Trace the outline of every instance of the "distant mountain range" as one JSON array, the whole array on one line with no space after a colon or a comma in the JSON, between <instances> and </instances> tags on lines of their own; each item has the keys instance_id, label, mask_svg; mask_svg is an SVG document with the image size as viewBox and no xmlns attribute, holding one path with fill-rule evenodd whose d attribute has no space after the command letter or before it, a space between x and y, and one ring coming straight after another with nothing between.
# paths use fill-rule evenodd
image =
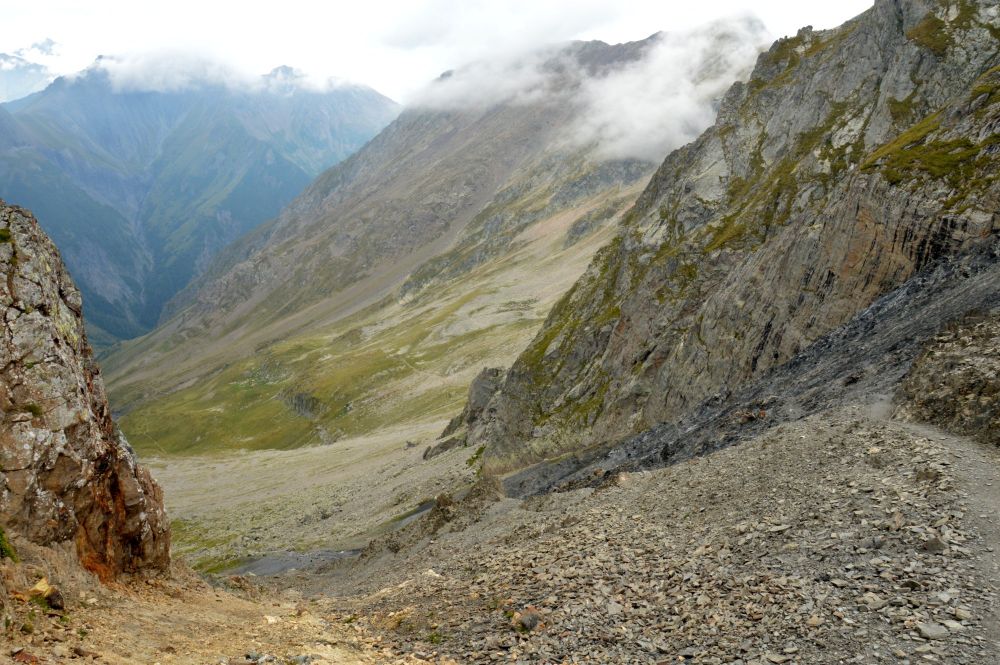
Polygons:
<instances>
[{"instance_id":1,"label":"distant mountain range","mask_svg":"<svg viewBox=\"0 0 1000 665\"><path fill-rule=\"evenodd\" d=\"M164 304L207 266L218 249L275 215L320 172L355 152L398 114L396 103L364 86L341 86L319 91L303 86L292 69L280 67L254 85L229 86L209 83L164 91L123 88L114 81L100 61L77 76L60 78L40 92L0 106L0 198L33 209L61 251L87 302L85 314L93 341L102 346L141 334L157 324Z\"/></svg>"},{"instance_id":2,"label":"distant mountain range","mask_svg":"<svg viewBox=\"0 0 1000 665\"><path fill-rule=\"evenodd\" d=\"M17 54L0 53L0 103L18 99L43 89L52 79L51 75L47 68L40 64L31 61Z\"/></svg>"},{"instance_id":3,"label":"distant mountain range","mask_svg":"<svg viewBox=\"0 0 1000 665\"><path fill-rule=\"evenodd\" d=\"M0 53L0 103L16 100L42 90L56 77L41 61L54 54L57 49L56 43L51 38L23 47L8 53Z\"/></svg>"}]
</instances>

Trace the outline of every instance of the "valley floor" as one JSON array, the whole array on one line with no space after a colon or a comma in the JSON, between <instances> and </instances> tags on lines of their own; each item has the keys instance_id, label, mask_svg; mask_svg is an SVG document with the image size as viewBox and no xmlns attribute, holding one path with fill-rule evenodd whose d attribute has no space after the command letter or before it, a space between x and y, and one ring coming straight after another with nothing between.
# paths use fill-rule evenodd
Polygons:
<instances>
[{"instance_id":1,"label":"valley floor","mask_svg":"<svg viewBox=\"0 0 1000 665\"><path fill-rule=\"evenodd\" d=\"M213 571L240 566L244 562L283 555L286 551L333 550L363 548L373 535L398 527L410 512L442 492L469 485L475 480L474 471L466 462L474 451L466 448L426 461L422 460L423 452L444 428L447 421L439 420L423 424L391 428L370 435L341 440L328 445L285 451L257 451L211 457L152 459L147 462L165 489L168 512L174 519L174 549L199 570Z\"/></svg>"}]
</instances>

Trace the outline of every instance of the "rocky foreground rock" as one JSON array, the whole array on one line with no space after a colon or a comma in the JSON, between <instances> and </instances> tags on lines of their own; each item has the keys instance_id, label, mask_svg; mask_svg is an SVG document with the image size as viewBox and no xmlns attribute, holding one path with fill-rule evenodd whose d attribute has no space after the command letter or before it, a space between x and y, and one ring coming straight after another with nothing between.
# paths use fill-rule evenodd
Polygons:
<instances>
[{"instance_id":1,"label":"rocky foreground rock","mask_svg":"<svg viewBox=\"0 0 1000 665\"><path fill-rule=\"evenodd\" d=\"M134 453L112 419L100 373L93 359L83 325L81 296L69 276L56 249L29 212L0 203L0 315L3 319L0 361L0 527L42 546L72 541L81 564L105 580L144 568L163 569L168 566L170 533L160 489L147 470L138 465Z\"/></svg>"},{"instance_id":2,"label":"rocky foreground rock","mask_svg":"<svg viewBox=\"0 0 1000 665\"><path fill-rule=\"evenodd\" d=\"M918 420L936 423L947 430L975 437L984 442L1000 446L1000 312L990 315L978 313L940 333L918 359L903 385L908 400L903 410L904 414Z\"/></svg>"}]
</instances>

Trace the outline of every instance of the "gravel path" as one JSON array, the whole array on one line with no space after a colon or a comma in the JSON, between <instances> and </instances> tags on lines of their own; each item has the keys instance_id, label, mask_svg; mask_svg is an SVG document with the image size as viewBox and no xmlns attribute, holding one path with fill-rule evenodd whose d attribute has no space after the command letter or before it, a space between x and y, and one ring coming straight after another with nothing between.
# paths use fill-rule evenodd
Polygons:
<instances>
[{"instance_id":1,"label":"gravel path","mask_svg":"<svg viewBox=\"0 0 1000 665\"><path fill-rule=\"evenodd\" d=\"M906 424L908 430L944 445L957 485L968 507L967 521L979 538L980 556L976 559L981 576L995 584L1000 583L1000 449L994 448L966 437L952 435L933 427L919 424ZM993 651L1000 659L1000 606L995 604L983 618L984 635L991 641Z\"/></svg>"}]
</instances>

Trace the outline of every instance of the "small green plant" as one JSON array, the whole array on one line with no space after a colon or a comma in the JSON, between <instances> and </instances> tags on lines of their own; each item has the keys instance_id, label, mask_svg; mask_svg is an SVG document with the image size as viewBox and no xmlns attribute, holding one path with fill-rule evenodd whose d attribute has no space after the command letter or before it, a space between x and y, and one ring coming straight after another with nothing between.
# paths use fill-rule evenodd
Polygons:
<instances>
[{"instance_id":1,"label":"small green plant","mask_svg":"<svg viewBox=\"0 0 1000 665\"><path fill-rule=\"evenodd\" d=\"M16 563L19 559L13 546L8 539L4 530L1 526L0 529L0 559L7 558Z\"/></svg>"},{"instance_id":2,"label":"small green plant","mask_svg":"<svg viewBox=\"0 0 1000 665\"><path fill-rule=\"evenodd\" d=\"M485 450L485 445L481 445L475 452L471 457L466 460L466 465L471 468L475 466L479 461L482 457Z\"/></svg>"},{"instance_id":3,"label":"small green plant","mask_svg":"<svg viewBox=\"0 0 1000 665\"><path fill-rule=\"evenodd\" d=\"M911 40L929 50L939 58L946 55L950 42L946 23L931 12L919 23L907 32L907 37Z\"/></svg>"},{"instance_id":4,"label":"small green plant","mask_svg":"<svg viewBox=\"0 0 1000 665\"><path fill-rule=\"evenodd\" d=\"M910 122L913 116L913 101L917 91L913 91L909 96L904 99L900 100L893 98L887 99L887 104L893 121L899 124Z\"/></svg>"},{"instance_id":5,"label":"small green plant","mask_svg":"<svg viewBox=\"0 0 1000 665\"><path fill-rule=\"evenodd\" d=\"M31 597L30 602L44 610L51 609L48 600L43 596L40 595Z\"/></svg>"},{"instance_id":6,"label":"small green plant","mask_svg":"<svg viewBox=\"0 0 1000 665\"><path fill-rule=\"evenodd\" d=\"M0 229L0 243L8 243L12 242L12 232L8 229Z\"/></svg>"},{"instance_id":7,"label":"small green plant","mask_svg":"<svg viewBox=\"0 0 1000 665\"><path fill-rule=\"evenodd\" d=\"M33 417L37 418L42 416L44 412L41 406L34 403L31 403L25 406L25 411L29 412Z\"/></svg>"},{"instance_id":8,"label":"small green plant","mask_svg":"<svg viewBox=\"0 0 1000 665\"><path fill-rule=\"evenodd\" d=\"M443 635L435 631L428 634L427 638L427 642L431 644L438 645L442 643L445 639Z\"/></svg>"}]
</instances>

